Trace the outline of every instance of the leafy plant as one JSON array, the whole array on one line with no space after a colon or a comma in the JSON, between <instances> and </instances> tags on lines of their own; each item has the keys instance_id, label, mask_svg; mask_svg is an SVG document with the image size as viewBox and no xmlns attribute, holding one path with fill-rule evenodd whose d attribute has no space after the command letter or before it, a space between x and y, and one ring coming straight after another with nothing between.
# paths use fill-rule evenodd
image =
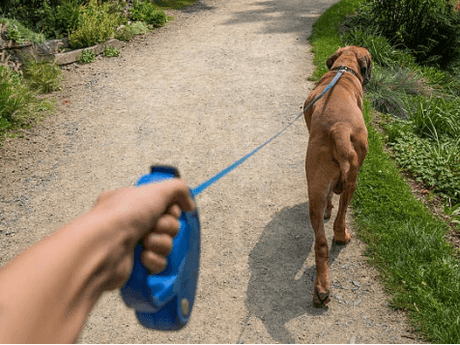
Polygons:
<instances>
[{"instance_id":1,"label":"leafy plant","mask_svg":"<svg viewBox=\"0 0 460 345\"><path fill-rule=\"evenodd\" d=\"M427 138L421 138L416 135L409 132L404 132L404 136L399 136L391 146L395 153L395 159L403 170L412 173L418 182L423 183L426 188L433 189L447 201L449 198L455 202L460 202L460 161L458 144L440 137L438 141Z\"/></svg>"},{"instance_id":2,"label":"leafy plant","mask_svg":"<svg viewBox=\"0 0 460 345\"><path fill-rule=\"evenodd\" d=\"M83 64L90 63L94 62L95 60L96 55L95 54L92 50L88 49L84 49L81 53L78 59L78 62Z\"/></svg>"},{"instance_id":3,"label":"leafy plant","mask_svg":"<svg viewBox=\"0 0 460 345\"><path fill-rule=\"evenodd\" d=\"M0 24L6 24L9 28L13 27L16 32L14 33L12 34L14 35L21 40L27 40L34 43L42 43L46 40L44 35L40 33L37 33L31 30L25 26L17 20L8 18L1 17L0 20ZM17 32L19 32L19 37L17 36L18 34Z\"/></svg>"},{"instance_id":4,"label":"leafy plant","mask_svg":"<svg viewBox=\"0 0 460 345\"><path fill-rule=\"evenodd\" d=\"M160 10L156 10L154 6L150 1L146 0L142 1L134 0L133 6L130 10L130 18L135 21L141 21L147 24L155 26L162 26L166 24L167 19L164 11Z\"/></svg>"},{"instance_id":5,"label":"leafy plant","mask_svg":"<svg viewBox=\"0 0 460 345\"><path fill-rule=\"evenodd\" d=\"M115 32L114 37L115 38L122 41L130 41L134 36L133 30L132 30L127 26L123 26Z\"/></svg>"},{"instance_id":6,"label":"leafy plant","mask_svg":"<svg viewBox=\"0 0 460 345\"><path fill-rule=\"evenodd\" d=\"M102 43L108 40L113 35L119 19L118 14L110 13L110 5L106 3L100 6L98 5L97 0L91 0L87 6L80 6L81 18L76 31L69 35L69 43L72 48L83 48L92 46L98 43Z\"/></svg>"},{"instance_id":7,"label":"leafy plant","mask_svg":"<svg viewBox=\"0 0 460 345\"><path fill-rule=\"evenodd\" d=\"M10 27L9 28L6 37L6 38L15 42L21 44L25 42L24 38L22 38L22 36L19 31L17 27L13 26L12 26Z\"/></svg>"},{"instance_id":8,"label":"leafy plant","mask_svg":"<svg viewBox=\"0 0 460 345\"><path fill-rule=\"evenodd\" d=\"M37 90L42 93L48 93L59 90L63 76L62 71L59 65L54 62L39 62L34 59L31 59L24 64L23 68L23 72L25 77L31 88Z\"/></svg>"},{"instance_id":9,"label":"leafy plant","mask_svg":"<svg viewBox=\"0 0 460 345\"><path fill-rule=\"evenodd\" d=\"M146 25L142 22L135 22L128 26L128 27L134 35L145 34L148 32L148 29Z\"/></svg>"},{"instance_id":10,"label":"leafy plant","mask_svg":"<svg viewBox=\"0 0 460 345\"><path fill-rule=\"evenodd\" d=\"M36 11L41 14L41 18L35 25L36 28L42 32L48 38L60 38L67 35L76 29L80 19L80 9L78 0L63 0L57 7L51 7L45 0L42 7Z\"/></svg>"},{"instance_id":11,"label":"leafy plant","mask_svg":"<svg viewBox=\"0 0 460 345\"><path fill-rule=\"evenodd\" d=\"M120 52L118 48L114 47L106 47L104 50L103 55L107 57L118 57L120 54Z\"/></svg>"}]
</instances>

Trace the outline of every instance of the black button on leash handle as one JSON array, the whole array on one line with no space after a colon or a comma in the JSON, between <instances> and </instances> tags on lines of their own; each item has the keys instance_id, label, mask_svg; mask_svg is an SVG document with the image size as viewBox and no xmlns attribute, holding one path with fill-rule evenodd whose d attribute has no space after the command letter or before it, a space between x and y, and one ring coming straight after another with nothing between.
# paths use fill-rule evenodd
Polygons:
<instances>
[{"instance_id":1,"label":"black button on leash handle","mask_svg":"<svg viewBox=\"0 0 460 345\"><path fill-rule=\"evenodd\" d=\"M174 238L172 251L167 258L167 268L159 274L150 274L141 261L141 255L143 248L141 244L137 244L134 253L134 265L130 278L121 290L122 297L127 306L135 309L137 318L142 325L148 328L160 330L178 330L187 324L194 304L199 269L200 247L200 226L197 207L193 212L182 212L179 220L180 228L178 235ZM150 174L145 175L140 178L136 185L139 186L151 183L158 183L165 180L179 177L178 171L175 167L163 166L152 166Z\"/></svg>"}]
</instances>

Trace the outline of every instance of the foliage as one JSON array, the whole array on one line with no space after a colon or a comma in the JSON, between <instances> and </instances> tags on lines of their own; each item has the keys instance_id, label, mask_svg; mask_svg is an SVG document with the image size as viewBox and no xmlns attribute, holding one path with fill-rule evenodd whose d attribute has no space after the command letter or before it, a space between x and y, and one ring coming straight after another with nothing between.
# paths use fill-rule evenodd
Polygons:
<instances>
[{"instance_id":1,"label":"foliage","mask_svg":"<svg viewBox=\"0 0 460 345\"><path fill-rule=\"evenodd\" d=\"M48 93L59 90L61 86L61 81L63 77L62 71L59 65L54 62L45 62L47 61L39 62L34 59L27 61L23 68L23 72L26 79L32 89L37 90L42 93Z\"/></svg>"},{"instance_id":2,"label":"foliage","mask_svg":"<svg viewBox=\"0 0 460 345\"><path fill-rule=\"evenodd\" d=\"M456 299L460 294L460 274L458 260L452 256L452 247L445 240L447 225L430 214L425 208L423 204L412 196L410 189L400 175L394 164L382 150L383 143L381 135L372 127L368 127L369 133L369 152L359 174L358 188L352 200L355 218L359 226L359 232L369 245L366 252L372 263L381 270L387 288L393 292L392 305L396 308L404 309L409 312L417 327L433 341L443 343L457 343L460 337L456 320L459 316ZM369 106L365 107L365 117L370 120Z\"/></svg>"},{"instance_id":3,"label":"foliage","mask_svg":"<svg viewBox=\"0 0 460 345\"><path fill-rule=\"evenodd\" d=\"M460 17L453 11L453 7L447 0L411 0L405 1L383 0L378 1L366 0L360 8L358 14L350 19L349 27L373 27L389 40L396 46L404 47L411 50L418 63L430 64L434 63L445 66L457 58L460 48Z\"/></svg>"},{"instance_id":4,"label":"foliage","mask_svg":"<svg viewBox=\"0 0 460 345\"><path fill-rule=\"evenodd\" d=\"M44 17L50 14L50 9L53 13L56 8L62 5L67 0L2 0L0 3L0 13L4 16L16 19L28 27L29 29L40 32L44 21L44 19L53 21L51 17L45 18ZM88 2L86 0L72 0L71 3L77 6ZM53 27L48 29L53 30Z\"/></svg>"},{"instance_id":5,"label":"foliage","mask_svg":"<svg viewBox=\"0 0 460 345\"><path fill-rule=\"evenodd\" d=\"M434 97L425 98L421 97L411 102L416 106L407 106L408 112L408 120L392 121L385 126L388 132L388 139L394 152L396 160L404 170L413 174L416 179L427 187L437 192L447 201L456 203L460 201L460 98L450 102L442 98Z\"/></svg>"},{"instance_id":6,"label":"foliage","mask_svg":"<svg viewBox=\"0 0 460 345\"><path fill-rule=\"evenodd\" d=\"M41 17L35 25L35 29L42 32L48 39L62 38L72 32L77 28L80 18L79 0L63 0L58 6L52 7L45 1L43 2L43 6L37 10L37 13L41 14Z\"/></svg>"},{"instance_id":7,"label":"foliage","mask_svg":"<svg viewBox=\"0 0 460 345\"><path fill-rule=\"evenodd\" d=\"M96 44L106 42L114 33L115 28L119 21L119 14L111 12L110 4L106 3L101 6L97 5L97 0L90 0L87 6L80 6L80 11L81 17L76 31L69 35L69 43L72 48L81 48L90 47Z\"/></svg>"},{"instance_id":8,"label":"foliage","mask_svg":"<svg viewBox=\"0 0 460 345\"><path fill-rule=\"evenodd\" d=\"M120 52L118 48L114 47L106 47L104 50L103 55L106 57L118 57L120 54Z\"/></svg>"},{"instance_id":9,"label":"foliage","mask_svg":"<svg viewBox=\"0 0 460 345\"><path fill-rule=\"evenodd\" d=\"M147 24L155 26L161 26L165 25L167 20L164 11L160 10L156 10L154 6L150 1L146 0L142 1L134 0L133 6L130 10L130 18L135 21L141 21Z\"/></svg>"},{"instance_id":10,"label":"foliage","mask_svg":"<svg viewBox=\"0 0 460 345\"><path fill-rule=\"evenodd\" d=\"M432 91L429 87L424 84L421 80L420 74L416 71L407 68L399 67L393 64L392 68L383 68L377 65L373 69L372 77L366 88L367 94L371 101L374 108L380 112L402 118L407 118L409 109L415 105L414 96L425 95L429 95Z\"/></svg>"},{"instance_id":11,"label":"foliage","mask_svg":"<svg viewBox=\"0 0 460 345\"><path fill-rule=\"evenodd\" d=\"M128 27L134 35L145 34L148 32L148 29L146 25L142 22L135 22L128 26Z\"/></svg>"},{"instance_id":12,"label":"foliage","mask_svg":"<svg viewBox=\"0 0 460 345\"><path fill-rule=\"evenodd\" d=\"M95 53L92 50L88 49L84 49L78 58L78 62L83 64L90 63L94 62L96 57Z\"/></svg>"},{"instance_id":13,"label":"foliage","mask_svg":"<svg viewBox=\"0 0 460 345\"><path fill-rule=\"evenodd\" d=\"M154 5L158 8L175 9L182 9L188 6L194 5L193 4L197 1L195 0L152 0Z\"/></svg>"},{"instance_id":14,"label":"foliage","mask_svg":"<svg viewBox=\"0 0 460 345\"><path fill-rule=\"evenodd\" d=\"M10 28L9 26L6 36L7 39L15 42L21 44L25 42L25 41L22 37L17 27L13 26L11 26Z\"/></svg>"},{"instance_id":15,"label":"foliage","mask_svg":"<svg viewBox=\"0 0 460 345\"><path fill-rule=\"evenodd\" d=\"M27 126L41 116L43 110L50 110L51 106L49 102L45 100L39 100L36 96L36 92L30 89L21 76L7 67L0 65L0 136L5 136L7 132L10 132L23 126Z\"/></svg>"},{"instance_id":16,"label":"foliage","mask_svg":"<svg viewBox=\"0 0 460 345\"><path fill-rule=\"evenodd\" d=\"M36 33L26 27L21 23L18 20L1 17L0 20L0 24L6 24L9 30L13 29L14 32L12 34L13 38L19 39L18 43L24 42L24 39L34 43L41 43L45 42L45 36L42 34ZM10 34L6 35L9 36ZM4 37L7 38L9 37Z\"/></svg>"},{"instance_id":17,"label":"foliage","mask_svg":"<svg viewBox=\"0 0 460 345\"><path fill-rule=\"evenodd\" d=\"M356 45L366 47L371 54L374 64L377 64L383 67L391 68L397 65L408 67L415 67L415 58L410 53L410 51L395 48L390 43L388 39L380 34L377 28L372 26L360 27L347 27L348 24L346 20L342 27L342 33L341 37L346 45Z\"/></svg>"},{"instance_id":18,"label":"foliage","mask_svg":"<svg viewBox=\"0 0 460 345\"><path fill-rule=\"evenodd\" d=\"M120 28L115 32L114 37L115 38L119 40L124 41L126 42L131 40L134 36L133 30L129 29L131 28L127 26L124 26Z\"/></svg>"}]
</instances>

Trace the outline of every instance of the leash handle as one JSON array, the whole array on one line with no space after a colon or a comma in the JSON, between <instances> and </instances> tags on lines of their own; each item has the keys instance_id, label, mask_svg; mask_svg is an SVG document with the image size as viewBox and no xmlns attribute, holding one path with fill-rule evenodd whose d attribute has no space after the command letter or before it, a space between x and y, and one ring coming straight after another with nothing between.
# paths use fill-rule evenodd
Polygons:
<instances>
[{"instance_id":1,"label":"leash handle","mask_svg":"<svg viewBox=\"0 0 460 345\"><path fill-rule=\"evenodd\" d=\"M178 235L174 238L172 251L167 258L167 268L159 274L150 274L141 261L141 255L143 248L141 244L137 244L134 253L134 266L130 277L125 286L121 288L121 294L126 305L135 309L137 318L144 327L160 330L178 330L187 324L194 304L199 268L200 246L200 226L197 208L192 212L182 212L179 220L180 228ZM152 183L156 183L169 179L179 177L178 170L172 167L164 166L153 166L150 174L142 176L137 182L137 186Z\"/></svg>"}]
</instances>

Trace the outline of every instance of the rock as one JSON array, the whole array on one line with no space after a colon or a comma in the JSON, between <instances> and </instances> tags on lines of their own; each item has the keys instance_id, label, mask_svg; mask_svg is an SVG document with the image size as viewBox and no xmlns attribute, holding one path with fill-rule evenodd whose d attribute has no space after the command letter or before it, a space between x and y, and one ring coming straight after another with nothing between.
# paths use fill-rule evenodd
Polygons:
<instances>
[{"instance_id":1,"label":"rock","mask_svg":"<svg viewBox=\"0 0 460 345\"><path fill-rule=\"evenodd\" d=\"M362 301L363 300L359 299L355 301L354 301L353 305L355 306L359 306L359 303L360 305Z\"/></svg>"}]
</instances>

